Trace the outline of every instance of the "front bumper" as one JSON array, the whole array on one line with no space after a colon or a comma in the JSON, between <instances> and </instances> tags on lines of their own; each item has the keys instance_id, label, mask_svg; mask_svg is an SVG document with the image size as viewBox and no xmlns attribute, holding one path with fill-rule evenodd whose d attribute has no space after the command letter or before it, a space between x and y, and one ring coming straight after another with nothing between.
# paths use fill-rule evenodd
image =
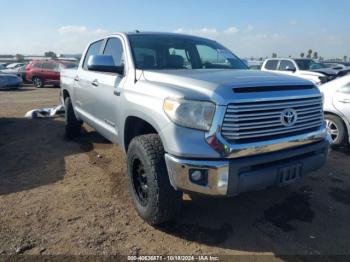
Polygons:
<instances>
[{"instance_id":1,"label":"front bumper","mask_svg":"<svg viewBox=\"0 0 350 262\"><path fill-rule=\"evenodd\" d=\"M232 196L244 192L258 190L279 184L280 169L293 165L297 165L301 167L300 172L300 179L309 173L318 169L323 166L327 159L329 147L329 139L325 140L309 145L292 149L284 150L262 155L232 159L226 159L218 161L212 160L192 160L177 158L168 154L165 155L165 158L171 184L177 190L188 192L194 192L208 195L227 196ZM207 182L205 185L196 183L191 180L190 175L191 170L204 170L207 176Z\"/></svg>"}]
</instances>

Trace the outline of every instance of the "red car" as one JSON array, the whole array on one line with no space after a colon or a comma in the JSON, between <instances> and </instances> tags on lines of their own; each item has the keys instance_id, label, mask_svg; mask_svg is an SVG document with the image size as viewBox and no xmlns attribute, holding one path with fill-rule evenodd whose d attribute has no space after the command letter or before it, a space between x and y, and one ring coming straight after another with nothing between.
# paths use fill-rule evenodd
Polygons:
<instances>
[{"instance_id":1,"label":"red car","mask_svg":"<svg viewBox=\"0 0 350 262\"><path fill-rule=\"evenodd\" d=\"M60 82L60 70L67 68L73 68L77 66L74 62L70 62L58 60L36 60L30 62L26 67L26 80L33 82L34 86L38 88L44 87L46 84L55 86L59 88Z\"/></svg>"}]
</instances>

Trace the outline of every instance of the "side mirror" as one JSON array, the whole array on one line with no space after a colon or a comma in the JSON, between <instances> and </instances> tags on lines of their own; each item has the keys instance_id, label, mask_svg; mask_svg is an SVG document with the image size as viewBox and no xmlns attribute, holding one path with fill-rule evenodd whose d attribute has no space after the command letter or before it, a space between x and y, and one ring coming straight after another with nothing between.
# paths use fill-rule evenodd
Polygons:
<instances>
[{"instance_id":1,"label":"side mirror","mask_svg":"<svg viewBox=\"0 0 350 262\"><path fill-rule=\"evenodd\" d=\"M122 75L124 74L124 66L117 66L115 65L113 57L110 55L93 55L89 57L87 66L88 70L93 71L105 72L116 73Z\"/></svg>"}]
</instances>

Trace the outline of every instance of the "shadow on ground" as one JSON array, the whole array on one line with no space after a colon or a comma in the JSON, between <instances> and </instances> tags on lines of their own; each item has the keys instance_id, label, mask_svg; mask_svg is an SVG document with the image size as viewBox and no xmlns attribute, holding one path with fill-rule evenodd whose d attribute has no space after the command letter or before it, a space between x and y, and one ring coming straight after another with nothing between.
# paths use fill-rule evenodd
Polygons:
<instances>
[{"instance_id":1,"label":"shadow on ground","mask_svg":"<svg viewBox=\"0 0 350 262\"><path fill-rule=\"evenodd\" d=\"M90 151L93 149L92 143L97 141L101 143L107 142L95 132L91 132L73 141L68 141L64 136L64 122L60 119L34 119L36 120L17 118L0 118L0 195L13 193L53 183L63 179L65 172L65 163L64 158L67 156Z\"/></svg>"},{"instance_id":2,"label":"shadow on ground","mask_svg":"<svg viewBox=\"0 0 350 262\"><path fill-rule=\"evenodd\" d=\"M276 254L298 254L302 255L333 254L350 254L350 242L347 236L350 232L350 226L347 221L350 216L349 207L350 188L349 183L348 169L334 168L342 162L346 163L348 152L345 148L331 153L332 157L325 167L300 183L283 188L270 188L264 191L246 193L229 199L209 198L202 196L191 196L189 200L184 202L184 207L181 217L176 221L157 228L168 234L174 235L186 240L220 248L243 251L266 252L272 252ZM282 259L288 260L288 256Z\"/></svg>"}]
</instances>

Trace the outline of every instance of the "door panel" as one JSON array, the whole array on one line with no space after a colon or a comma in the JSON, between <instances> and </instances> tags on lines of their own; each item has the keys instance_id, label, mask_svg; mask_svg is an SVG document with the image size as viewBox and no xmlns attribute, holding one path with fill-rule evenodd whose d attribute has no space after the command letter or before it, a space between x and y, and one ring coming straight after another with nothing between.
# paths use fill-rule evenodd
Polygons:
<instances>
[{"instance_id":1,"label":"door panel","mask_svg":"<svg viewBox=\"0 0 350 262\"><path fill-rule=\"evenodd\" d=\"M342 113L348 120L349 122L350 118L350 82L339 89L333 96L333 103L336 109Z\"/></svg>"}]
</instances>

